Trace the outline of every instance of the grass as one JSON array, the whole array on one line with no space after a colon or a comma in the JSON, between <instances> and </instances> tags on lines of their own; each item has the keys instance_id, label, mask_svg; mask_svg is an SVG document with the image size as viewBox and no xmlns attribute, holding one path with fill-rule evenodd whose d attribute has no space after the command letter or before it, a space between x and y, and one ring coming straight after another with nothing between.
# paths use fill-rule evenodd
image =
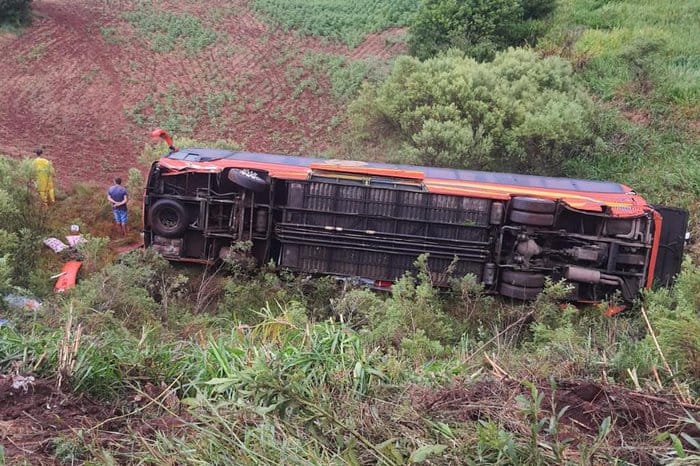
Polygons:
<instances>
[{"instance_id":1,"label":"grass","mask_svg":"<svg viewBox=\"0 0 700 466\"><path fill-rule=\"evenodd\" d=\"M696 32L699 7L695 1L635 1L601 2L590 0L568 0L559 3L550 32L537 46L546 53L558 53L570 59L579 70L578 79L596 96L602 109L599 132L605 137L605 143L596 153L593 163L574 160L570 162L571 175L624 182L655 203L664 203L684 207L696 213L700 208L700 141L695 126L700 117L700 37Z\"/></svg>"},{"instance_id":2,"label":"grass","mask_svg":"<svg viewBox=\"0 0 700 466\"><path fill-rule=\"evenodd\" d=\"M565 53L584 63L583 77L587 84L605 100L621 95L636 107L656 108L666 112L679 110L685 114L700 118L700 38L697 32L697 19L700 14L700 8L694 0L629 1L601 2L590 0L567 0L559 4L550 34L539 44L542 48ZM637 99L638 93L635 85L643 84L647 80L651 86L643 99Z\"/></svg>"},{"instance_id":3,"label":"grass","mask_svg":"<svg viewBox=\"0 0 700 466\"><path fill-rule=\"evenodd\" d=\"M0 370L65 380L64 392L87 395L114 406L133 423L171 416L183 426L179 431L158 425L107 435L107 441L91 442L68 430L48 443L59 460L112 464L175 464L185 458L197 464L461 464L468 458L475 464L604 464L635 460L634 452L648 452L651 462L693 461L700 451L697 440L678 431L629 436L615 429L640 422L644 416L630 420L606 414L579 436L564 407L550 407L558 381L588 379L601 384L612 382L662 395L676 380L693 401L700 397L700 343L697 310L700 305L700 269L687 261L675 289L651 291L641 299L674 374L667 375L640 316L633 311L612 319L601 317L601 308L562 309L555 297L563 291L554 284L535 303L516 305L483 295L480 287L466 279L439 293L430 285L426 274L401 280L390 295L266 269L254 271L235 269L204 281L201 269L173 266L153 254L137 251L112 263L98 239L78 288L64 296L52 296L46 269L54 265L42 255L35 264L41 273L24 284L45 300L38 313L1 309L11 326L0 326ZM540 46L544 52L563 54L577 65L579 79L593 94L602 110L597 124L604 138L592 161L571 160L567 168L573 174L625 182L653 201L681 205L700 212L700 146L687 123L698 119L698 37L692 34L694 2L643 2L643 9L630 1L565 0L560 3L553 29ZM403 24L414 2L292 2L255 0L255 6L285 26L355 44L378 25ZM173 84L129 109L128 116L140 126L162 125L178 134L192 132L203 117L224 126L228 110L238 95L233 91L213 92L193 101ZM348 101L366 80L381 79L381 64L310 52L285 75L300 91L314 88L313 79L328 78L334 99ZM195 54L211 37L199 21L143 9L128 21L161 52L181 48ZM41 223L44 233L77 222L96 237L103 236L110 224L109 208L100 189L79 184ZM25 218L10 223L14 209L3 193L4 229L18 231L28 225ZM176 409L145 391L148 385L175 389ZM18 184L17 167L2 165L0 172L8 187ZM163 154L164 146L151 145L141 157L145 165ZM496 392L515 385L504 397L473 397L479 390ZM136 172L129 172L130 191L143 183ZM149 400L149 410L134 407L135 395ZM0 464L13 462L0 445ZM237 148L236 144L221 141L207 146ZM177 139L178 146L200 145L197 141ZM294 119L277 106L277 118ZM698 427L691 415L679 422ZM264 96L249 104L261 110ZM211 297L212 303L198 303L202 296ZM641 124L629 115L645 115ZM106 42L113 32L101 31ZM620 437L631 450L619 447Z\"/></svg>"},{"instance_id":4,"label":"grass","mask_svg":"<svg viewBox=\"0 0 700 466\"><path fill-rule=\"evenodd\" d=\"M385 339L371 340L366 337L383 323L376 317L430 327L429 314L439 308L452 313L460 295L434 293L422 280L406 279L392 296L376 295L366 290L340 290L304 284L303 278L266 273L246 278L243 274L230 277L239 308L246 305L238 291L245 288L254 300L275 295L282 300L237 316L230 306L200 316L193 312L196 274L180 280L184 292L168 291L170 310L160 298L162 287L184 273L153 254L137 252L87 277L71 295L49 300L34 319L11 313L14 328L0 327L0 368L51 378L61 373L63 388L116 404L132 424L166 417L177 418L177 432L160 426L152 436L139 429L105 444L65 433L55 439L56 454L96 461L108 454L123 462L146 460L160 464L186 454L190 461L204 464L355 463L406 464L428 460L456 464L469 457L482 464L559 464L579 455L589 463L606 462L627 453L614 444L616 419L604 416L592 434L574 438L564 407L550 405L558 390L553 379L598 378L602 369L608 378L625 382L627 367L638 367L638 383L656 383L639 351L630 351L630 345L647 345L638 332L641 323L634 317L611 320L595 312L563 312L552 298L562 291L552 287L540 300L526 307L510 308L481 295L471 282L464 282L471 295L470 320L454 315L463 336L442 334L443 347L437 354ZM650 315L674 361L686 361L692 348L666 331L676 320L660 307L670 299L685 306L699 280L698 270L687 269L676 290L649 296ZM664 436L625 438L634 451L642 446L655 458L668 456L674 433ZM512 378L507 383L484 374L483 352ZM468 405L480 406L479 420L463 418L459 407L463 396L473 397ZM166 405L165 396L148 395L147 386L175 389L177 407ZM154 404L148 412L132 404L134 391ZM533 325L511 326L512 319L533 312ZM691 307L676 307L676 313L690 319ZM331 303L333 319L318 307ZM685 365L676 374L682 380L688 380ZM397 336L415 342L419 333ZM696 454L691 443L681 454Z\"/></svg>"},{"instance_id":5,"label":"grass","mask_svg":"<svg viewBox=\"0 0 700 466\"><path fill-rule=\"evenodd\" d=\"M254 0L253 7L286 29L296 29L305 34L320 36L341 41L352 47L357 46L367 34L391 27L407 25L420 2L414 0L362 0L351 2L340 0Z\"/></svg>"},{"instance_id":6,"label":"grass","mask_svg":"<svg viewBox=\"0 0 700 466\"><path fill-rule=\"evenodd\" d=\"M169 52L180 48L190 55L194 55L217 41L217 33L212 29L205 27L199 18L186 14L177 14L167 11L154 8L143 7L138 9L124 13L123 17L149 42L152 50L158 52ZM104 39L111 38L110 33L106 36L103 32Z\"/></svg>"},{"instance_id":7,"label":"grass","mask_svg":"<svg viewBox=\"0 0 700 466\"><path fill-rule=\"evenodd\" d=\"M352 60L340 55L308 52L302 58L303 65L318 74L325 74L331 83L331 92L334 98L340 102L345 103L356 97L361 87L364 82L379 82L388 72L388 65L383 61L376 59Z\"/></svg>"}]
</instances>

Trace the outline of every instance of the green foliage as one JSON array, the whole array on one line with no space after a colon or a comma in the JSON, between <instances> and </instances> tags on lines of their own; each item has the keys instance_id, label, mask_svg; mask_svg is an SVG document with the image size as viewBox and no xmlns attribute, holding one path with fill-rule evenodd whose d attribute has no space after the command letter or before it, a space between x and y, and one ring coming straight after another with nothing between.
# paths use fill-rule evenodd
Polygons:
<instances>
[{"instance_id":1,"label":"green foliage","mask_svg":"<svg viewBox=\"0 0 700 466\"><path fill-rule=\"evenodd\" d=\"M369 344L380 345L385 348L392 347L400 347L405 338L415 338L410 342L406 342L404 349L413 349L423 354L439 352L439 347L430 341L446 341L454 338L449 319L445 313L438 295L438 291L432 284L430 273L427 267L427 255L421 255L415 265L418 272L417 277L407 274L400 278L392 287L391 297L387 298L382 304L369 312L367 329L368 333L367 337Z\"/></svg>"},{"instance_id":2,"label":"green foliage","mask_svg":"<svg viewBox=\"0 0 700 466\"><path fill-rule=\"evenodd\" d=\"M220 139L216 141L202 141L170 133L174 138L174 142L177 148L198 147L204 147L233 150L234 151L241 150L242 146L240 144L233 141ZM145 144L138 159L141 166L150 169L152 163L168 154L168 150L167 145L163 143L157 144Z\"/></svg>"},{"instance_id":3,"label":"green foliage","mask_svg":"<svg viewBox=\"0 0 700 466\"><path fill-rule=\"evenodd\" d=\"M345 102L355 97L364 83L378 83L385 75L384 64L377 60L368 59L358 60L350 60L340 55L313 53L308 52L303 58L303 64L315 73L323 73L327 75L331 85L331 91L334 97L340 101Z\"/></svg>"},{"instance_id":4,"label":"green foliage","mask_svg":"<svg viewBox=\"0 0 700 466\"><path fill-rule=\"evenodd\" d=\"M0 226L0 291L7 290L11 286L28 287L42 248L41 239L45 232L44 221L46 217L46 209L33 194L32 188L34 184L34 172L30 160L19 161L0 156L0 216L3 220Z\"/></svg>"},{"instance_id":5,"label":"green foliage","mask_svg":"<svg viewBox=\"0 0 700 466\"><path fill-rule=\"evenodd\" d=\"M234 270L234 275L225 281L223 299L220 305L220 311L230 314L233 320L249 325L259 323L265 316L259 312L270 304L275 308L275 303L285 303L294 300L300 300L301 296L293 275L284 273L278 274L273 265L269 264L254 272L252 276L248 276L246 267L242 270Z\"/></svg>"},{"instance_id":6,"label":"green foliage","mask_svg":"<svg viewBox=\"0 0 700 466\"><path fill-rule=\"evenodd\" d=\"M671 0L624 0L612 2L592 2L588 0L573 0L561 4L554 16L551 30L542 41L543 48L567 55L582 65L584 79L589 86L606 99L611 99L621 96L636 107L660 108L665 111L674 110L674 105L697 116L700 91L700 66L697 58L700 52L700 39L697 33L697 7L692 1L678 2Z\"/></svg>"},{"instance_id":7,"label":"green foliage","mask_svg":"<svg viewBox=\"0 0 700 466\"><path fill-rule=\"evenodd\" d=\"M188 55L195 55L202 50L216 42L218 36L214 30L204 27L198 18L187 14L179 15L168 11L145 7L122 14L150 43L152 50L158 52L169 52L177 48L183 48Z\"/></svg>"},{"instance_id":8,"label":"green foliage","mask_svg":"<svg viewBox=\"0 0 700 466\"><path fill-rule=\"evenodd\" d=\"M457 48L478 60L492 59L496 51L512 46L528 43L533 44L542 31L542 23L538 20L548 15L554 10L555 2L551 0L468 0L464 1L444 0L425 0L412 22L410 29L409 44L412 54L423 60L451 48Z\"/></svg>"},{"instance_id":9,"label":"green foliage","mask_svg":"<svg viewBox=\"0 0 700 466\"><path fill-rule=\"evenodd\" d=\"M366 34L395 26L406 26L418 5L418 0L362 0L351 2L340 0L254 0L253 7L286 28L294 28L305 34L322 36L340 40L352 47L357 46L363 39Z\"/></svg>"},{"instance_id":10,"label":"green foliage","mask_svg":"<svg viewBox=\"0 0 700 466\"><path fill-rule=\"evenodd\" d=\"M128 171L126 182L126 187L129 194L130 205L129 218L129 222L133 225L139 225L139 229L142 224L142 210L138 204L141 200L141 195L144 191L145 187L145 181L141 170L132 167Z\"/></svg>"},{"instance_id":11,"label":"green foliage","mask_svg":"<svg viewBox=\"0 0 700 466\"><path fill-rule=\"evenodd\" d=\"M0 0L0 24L5 23L15 25L25 25L31 22L31 6L32 0Z\"/></svg>"},{"instance_id":12,"label":"green foliage","mask_svg":"<svg viewBox=\"0 0 700 466\"><path fill-rule=\"evenodd\" d=\"M158 322L167 322L171 314L176 308L177 299L183 295L187 278L175 272L167 261L151 250L137 250L123 256L119 262L108 266L86 279L81 281L72 294L75 298L75 308L80 312L89 311L116 317L131 328L139 328L143 325Z\"/></svg>"},{"instance_id":13,"label":"green foliage","mask_svg":"<svg viewBox=\"0 0 700 466\"><path fill-rule=\"evenodd\" d=\"M61 436L53 438L51 442L56 460L61 464L70 464L83 463L88 457L88 449L81 438L75 439Z\"/></svg>"},{"instance_id":14,"label":"green foliage","mask_svg":"<svg viewBox=\"0 0 700 466\"><path fill-rule=\"evenodd\" d=\"M646 303L651 323L656 333L663 352L671 365L673 370L689 380L695 389L700 389L698 382L700 375L700 269L693 265L688 258L684 264L682 272L677 279L675 287L671 290L660 290L650 293ZM650 336L642 344L651 345Z\"/></svg>"},{"instance_id":15,"label":"green foliage","mask_svg":"<svg viewBox=\"0 0 700 466\"><path fill-rule=\"evenodd\" d=\"M481 63L454 53L421 62L414 58L404 57L398 59L388 79L380 87L366 87L350 109L357 131L367 137L383 136L396 139L404 145L400 161L436 166L549 174L561 174L570 159L586 157L595 145L594 112L590 99L578 86L568 63L556 57L541 58L534 52L522 49L513 49L497 54L493 62Z\"/></svg>"},{"instance_id":16,"label":"green foliage","mask_svg":"<svg viewBox=\"0 0 700 466\"><path fill-rule=\"evenodd\" d=\"M203 109L198 95L188 95L174 83L170 83L164 91L159 91L147 95L131 108L125 110L126 115L137 125L150 128L161 127L174 134L191 134L202 116Z\"/></svg>"},{"instance_id":17,"label":"green foliage","mask_svg":"<svg viewBox=\"0 0 700 466\"><path fill-rule=\"evenodd\" d=\"M648 200L662 204L694 209L700 194L700 141L689 135L684 134L671 122L661 122L659 127L648 127L635 125L623 118L616 112L607 110L599 113L596 132L601 134L607 142L594 150L590 158L569 160L567 174L574 174L583 178L615 180L631 186Z\"/></svg>"},{"instance_id":18,"label":"green foliage","mask_svg":"<svg viewBox=\"0 0 700 466\"><path fill-rule=\"evenodd\" d=\"M243 396L257 406L274 410L282 416L288 414L288 410L302 400L311 400L324 391L343 388L352 390L361 396L367 394L375 380L382 377L381 373L370 365L371 358L364 350L358 335L343 326L327 322L313 325L309 327L301 326L288 318L289 313L285 312L280 316L271 316L254 327L246 344L256 343L256 347L251 347L251 353L232 351L226 359L217 356L215 360L221 365L219 370L227 376L212 379L206 383L216 392L229 397Z\"/></svg>"}]
</instances>

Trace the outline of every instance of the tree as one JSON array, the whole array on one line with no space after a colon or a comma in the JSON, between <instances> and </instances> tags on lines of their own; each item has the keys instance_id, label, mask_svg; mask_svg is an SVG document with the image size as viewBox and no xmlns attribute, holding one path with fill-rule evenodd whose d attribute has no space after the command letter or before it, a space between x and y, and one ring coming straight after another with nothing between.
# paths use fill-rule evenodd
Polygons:
<instances>
[{"instance_id":1,"label":"tree","mask_svg":"<svg viewBox=\"0 0 700 466\"><path fill-rule=\"evenodd\" d=\"M424 60L450 48L458 48L478 60L485 60L493 58L495 52L510 46L521 45L528 42L533 42L542 31L541 19L553 11L555 4L554 0L426 0L419 11L410 27L409 47L413 55Z\"/></svg>"},{"instance_id":2,"label":"tree","mask_svg":"<svg viewBox=\"0 0 700 466\"><path fill-rule=\"evenodd\" d=\"M0 0L0 24L4 23L17 24L28 24L31 20L31 4L32 0Z\"/></svg>"},{"instance_id":3,"label":"tree","mask_svg":"<svg viewBox=\"0 0 700 466\"><path fill-rule=\"evenodd\" d=\"M494 61L483 63L455 52L424 61L409 57L398 58L388 79L377 87L366 87L350 109L357 130L373 138L380 136L401 144L401 162L475 169L504 170L545 174L562 174L566 160L570 157L586 155L595 143L592 102L575 82L571 66L565 61L556 57L540 58L535 52L525 49L510 49L496 55Z\"/></svg>"}]
</instances>

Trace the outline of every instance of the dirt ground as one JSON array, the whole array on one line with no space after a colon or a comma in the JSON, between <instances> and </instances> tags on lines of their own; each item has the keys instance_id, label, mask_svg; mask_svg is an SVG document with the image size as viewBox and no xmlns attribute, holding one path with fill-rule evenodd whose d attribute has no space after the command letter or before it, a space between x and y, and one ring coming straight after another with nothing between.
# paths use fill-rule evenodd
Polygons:
<instances>
[{"instance_id":1,"label":"dirt ground","mask_svg":"<svg viewBox=\"0 0 700 466\"><path fill-rule=\"evenodd\" d=\"M107 406L95 403L85 398L68 396L57 391L49 381L23 380L15 376L0 376L0 443L4 446L6 460L11 464L26 459L31 464L53 464L54 445L52 439L62 437L69 437L76 434L78 429L87 429L112 416L114 411Z\"/></svg>"},{"instance_id":2,"label":"dirt ground","mask_svg":"<svg viewBox=\"0 0 700 466\"><path fill-rule=\"evenodd\" d=\"M146 395L132 396L113 404L94 401L88 397L58 390L54 380L35 380L29 376L9 375L0 375L0 443L4 448L5 459L8 465L17 464L47 465L64 464L59 461L61 455L67 457L71 455L78 460L85 454L84 445L90 444L107 448L119 446L126 436L151 438L156 431L172 433L182 428L182 418L148 409L148 401L157 398L167 405L169 398L160 396L162 392L155 386L146 386ZM128 409L138 414L133 416L119 411Z\"/></svg>"},{"instance_id":3,"label":"dirt ground","mask_svg":"<svg viewBox=\"0 0 700 466\"><path fill-rule=\"evenodd\" d=\"M252 151L314 155L333 147L345 130L340 123L342 105L330 96L328 79L317 78L313 88L298 89L299 81L309 76L290 73L302 68L303 57L307 52L342 54L354 59L372 57L387 58L402 50L403 42L391 39L404 33L400 30L390 30L370 36L352 51L342 44L282 31L264 22L249 9L246 0L210 0L195 2L156 1L157 8L174 13L195 15L207 27L217 31L218 40L195 56L189 56L184 51L154 52L145 37L137 32L121 13L135 8L135 1L36 0L33 4L36 18L33 24L20 34L0 33L0 79L0 153L18 157L31 156L34 149L43 147L45 156L54 162L59 179L66 185L85 180L107 183L114 176L137 164L137 157L154 126L167 126L166 117L179 113L200 114L189 136L199 140L232 139ZM213 115L207 114L207 101L225 89L236 96ZM176 110L155 107L169 103L164 95L174 90Z\"/></svg>"},{"instance_id":4,"label":"dirt ground","mask_svg":"<svg viewBox=\"0 0 700 466\"><path fill-rule=\"evenodd\" d=\"M30 379L17 375L0 375L0 445L4 445L7 464L56 464L61 443L79 445L88 444L117 449L129 444L124 438L150 438L160 431L171 435L185 428L185 414L172 415L157 409L149 409L148 400L159 399L161 404L178 411L179 400L164 387L146 386L143 393L119 400L117 404L100 403L83 396L57 390L55 381ZM658 464L658 455L669 450L669 442L659 440L657 436L665 432L700 438L700 431L693 424L682 421L690 415L696 415L700 407L681 404L671 396L636 392L617 385L607 385L585 380L557 381L555 390L547 380L534 384L541 397L538 419L545 420L555 413L561 414L555 439L567 445L565 455L572 460L580 459L580 446L594 441L605 418L610 418L611 427L601 446L605 452L637 465ZM456 381L450 386L439 389L417 386L408 392L410 403L420 416L450 424L481 420L494 422L506 429L528 437L531 423L526 412L532 398L531 387L511 379L494 380L473 382Z\"/></svg>"},{"instance_id":5,"label":"dirt ground","mask_svg":"<svg viewBox=\"0 0 700 466\"><path fill-rule=\"evenodd\" d=\"M606 418L610 419L611 427L602 446L607 453L637 465L649 465L658 464L658 454L669 449L669 442L660 441L657 437L660 433L687 434L694 438L700 438L700 431L695 425L683 421L689 414L697 416L700 406L684 405L669 395L656 395L638 392L617 385L606 385L586 380L557 381L554 386L547 380L535 384L536 392L541 398L538 419L561 415L555 439L570 444L568 455L573 460L579 459L578 445L584 442L590 444L600 435L601 425ZM531 424L525 412L533 407L532 386L511 379L483 381L469 384L457 383L443 389L432 391L423 387L416 387L411 396L417 410L432 419L438 419L445 422L486 420L494 422L513 432L518 432L527 437Z\"/></svg>"}]
</instances>

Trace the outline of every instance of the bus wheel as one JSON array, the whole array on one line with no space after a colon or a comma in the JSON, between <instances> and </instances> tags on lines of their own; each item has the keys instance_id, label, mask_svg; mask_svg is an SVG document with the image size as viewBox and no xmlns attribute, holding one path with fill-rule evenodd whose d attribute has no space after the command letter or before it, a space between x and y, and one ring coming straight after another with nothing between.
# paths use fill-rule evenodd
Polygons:
<instances>
[{"instance_id":1,"label":"bus wheel","mask_svg":"<svg viewBox=\"0 0 700 466\"><path fill-rule=\"evenodd\" d=\"M501 274L501 281L513 285L525 287L543 288L545 281L545 276L542 274L505 269Z\"/></svg>"},{"instance_id":2,"label":"bus wheel","mask_svg":"<svg viewBox=\"0 0 700 466\"><path fill-rule=\"evenodd\" d=\"M499 293L504 296L520 300L532 300L536 298L540 292L544 289L540 287L526 287L514 285L503 282L499 287Z\"/></svg>"},{"instance_id":3,"label":"bus wheel","mask_svg":"<svg viewBox=\"0 0 700 466\"><path fill-rule=\"evenodd\" d=\"M554 223L554 214L536 213L527 212L516 210L512 210L509 217L512 222L525 225L538 226L552 226Z\"/></svg>"},{"instance_id":4,"label":"bus wheel","mask_svg":"<svg viewBox=\"0 0 700 466\"><path fill-rule=\"evenodd\" d=\"M512 209L522 211L537 213L554 213L556 209L556 204L553 200L546 199L527 197L513 197L510 204Z\"/></svg>"},{"instance_id":5,"label":"bus wheel","mask_svg":"<svg viewBox=\"0 0 700 466\"><path fill-rule=\"evenodd\" d=\"M237 185L243 188L257 193L262 192L268 189L269 183L256 172L246 169L231 169L228 174L228 178Z\"/></svg>"},{"instance_id":6,"label":"bus wheel","mask_svg":"<svg viewBox=\"0 0 700 466\"><path fill-rule=\"evenodd\" d=\"M152 230L155 234L169 238L182 236L187 226L187 215L184 206L178 201L171 199L160 199L153 204L149 211L149 216Z\"/></svg>"}]
</instances>

